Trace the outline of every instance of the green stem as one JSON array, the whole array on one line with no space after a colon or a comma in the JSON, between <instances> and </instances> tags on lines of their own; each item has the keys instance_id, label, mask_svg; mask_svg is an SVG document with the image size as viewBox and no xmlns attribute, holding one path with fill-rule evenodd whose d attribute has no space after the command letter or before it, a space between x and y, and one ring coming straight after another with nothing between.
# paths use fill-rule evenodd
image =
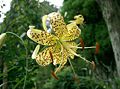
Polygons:
<instances>
[{"instance_id":1,"label":"green stem","mask_svg":"<svg viewBox=\"0 0 120 89\"><path fill-rule=\"evenodd\" d=\"M74 74L75 75L76 75L75 71L71 62L69 58L68 59L68 60L72 69L72 70Z\"/></svg>"},{"instance_id":2,"label":"green stem","mask_svg":"<svg viewBox=\"0 0 120 89\"><path fill-rule=\"evenodd\" d=\"M28 55L27 48L24 43L23 39L21 38L16 34L12 32L6 32L6 34L10 34L15 36L20 39L23 44L26 51L26 57Z\"/></svg>"},{"instance_id":3,"label":"green stem","mask_svg":"<svg viewBox=\"0 0 120 89\"><path fill-rule=\"evenodd\" d=\"M21 38L16 34L12 32L6 32L6 34L14 35L16 37L23 43L26 53L26 59L25 57L26 61L26 69L25 67L26 71L25 73L24 82L23 89L25 89L26 81L28 72L27 74L28 62L28 61L27 57L28 53L27 47L26 47L24 42L22 38ZM21 82L17 84L18 87L18 84L22 83ZM15 86L16 86L17 85L15 85Z\"/></svg>"},{"instance_id":4,"label":"green stem","mask_svg":"<svg viewBox=\"0 0 120 89\"><path fill-rule=\"evenodd\" d=\"M15 89L16 89L20 83L25 79L23 78L12 88Z\"/></svg>"}]
</instances>

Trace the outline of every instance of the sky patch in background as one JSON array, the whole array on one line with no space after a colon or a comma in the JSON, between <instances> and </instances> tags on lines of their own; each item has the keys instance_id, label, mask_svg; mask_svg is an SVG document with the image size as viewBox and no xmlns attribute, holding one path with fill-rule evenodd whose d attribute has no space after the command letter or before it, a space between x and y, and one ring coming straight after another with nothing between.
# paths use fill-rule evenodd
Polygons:
<instances>
[{"instance_id":1,"label":"sky patch in background","mask_svg":"<svg viewBox=\"0 0 120 89\"><path fill-rule=\"evenodd\" d=\"M4 14L8 11L10 10L10 2L13 0L0 0L0 23L3 22L3 21L5 17L5 15ZM50 4L54 4L57 8L61 7L63 3L63 0L45 0L46 1L50 2ZM37 1L43 2L44 0L39 0ZM4 5L5 5L5 6L4 7Z\"/></svg>"}]
</instances>

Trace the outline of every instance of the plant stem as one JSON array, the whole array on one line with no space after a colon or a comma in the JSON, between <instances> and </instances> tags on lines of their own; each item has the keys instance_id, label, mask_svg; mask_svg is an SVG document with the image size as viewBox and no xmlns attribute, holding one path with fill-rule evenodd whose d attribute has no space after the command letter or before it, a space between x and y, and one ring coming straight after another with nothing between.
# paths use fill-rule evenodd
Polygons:
<instances>
[{"instance_id":1,"label":"plant stem","mask_svg":"<svg viewBox=\"0 0 120 89\"><path fill-rule=\"evenodd\" d=\"M68 59L68 60L72 69L72 70L74 74L75 75L76 75L75 71L71 62L69 58Z\"/></svg>"},{"instance_id":2,"label":"plant stem","mask_svg":"<svg viewBox=\"0 0 120 89\"><path fill-rule=\"evenodd\" d=\"M19 38L21 37L16 34L12 32L6 32L6 34L14 35L16 37L21 41L25 49L26 53L26 58L25 56L26 61L26 65L25 70L26 70L25 74L24 81L23 89L25 89L26 82L28 71L27 73L28 63L28 58L27 60L28 52L27 47L26 47L24 42L22 38Z\"/></svg>"}]
</instances>

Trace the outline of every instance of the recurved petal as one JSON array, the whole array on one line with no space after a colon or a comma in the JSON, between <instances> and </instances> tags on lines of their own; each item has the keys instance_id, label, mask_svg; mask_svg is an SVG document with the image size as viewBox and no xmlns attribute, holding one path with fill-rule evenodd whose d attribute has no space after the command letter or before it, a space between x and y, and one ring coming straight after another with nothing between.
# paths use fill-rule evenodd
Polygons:
<instances>
[{"instance_id":1,"label":"recurved petal","mask_svg":"<svg viewBox=\"0 0 120 89\"><path fill-rule=\"evenodd\" d=\"M56 46L52 46L47 48L41 52L40 51L36 58L36 61L39 65L44 66L48 65L53 62L54 65L61 64L61 63L64 64L68 61L67 60L68 55L66 50L60 51L62 50L57 49L57 47ZM52 55L52 59L50 54L50 52Z\"/></svg>"},{"instance_id":2,"label":"recurved petal","mask_svg":"<svg viewBox=\"0 0 120 89\"><path fill-rule=\"evenodd\" d=\"M34 28L30 29L27 31L27 36L34 41L40 44L45 45L54 45L56 43L57 37L51 34L46 32L47 31L43 31L36 29L32 29Z\"/></svg>"},{"instance_id":3,"label":"recurved petal","mask_svg":"<svg viewBox=\"0 0 120 89\"><path fill-rule=\"evenodd\" d=\"M54 65L59 64L59 66L55 69L55 73L59 72L64 66L67 62L68 54L67 50L65 49L64 49L59 53L54 54L54 59L53 63Z\"/></svg>"},{"instance_id":4,"label":"recurved petal","mask_svg":"<svg viewBox=\"0 0 120 89\"><path fill-rule=\"evenodd\" d=\"M46 21L47 21L48 16L46 15L45 14L42 18L42 24L45 31L47 31Z\"/></svg>"},{"instance_id":5,"label":"recurved petal","mask_svg":"<svg viewBox=\"0 0 120 89\"><path fill-rule=\"evenodd\" d=\"M84 22L84 17L82 15L81 15L74 16L74 19L77 19L73 21L77 24L78 24L82 25Z\"/></svg>"},{"instance_id":6,"label":"recurved petal","mask_svg":"<svg viewBox=\"0 0 120 89\"><path fill-rule=\"evenodd\" d=\"M58 53L54 53L53 56L54 59L53 62L54 65L59 64L66 64L68 56L68 52L64 49L64 50Z\"/></svg>"},{"instance_id":7,"label":"recurved petal","mask_svg":"<svg viewBox=\"0 0 120 89\"><path fill-rule=\"evenodd\" d=\"M34 51L33 50L32 59L35 59L39 51L40 47L40 45L37 45Z\"/></svg>"},{"instance_id":8,"label":"recurved petal","mask_svg":"<svg viewBox=\"0 0 120 89\"><path fill-rule=\"evenodd\" d=\"M66 35L67 29L67 28L63 18L60 13L54 12L52 13L51 13L47 16L49 17L52 28L57 37L59 37L59 38L63 36L65 33Z\"/></svg>"},{"instance_id":9,"label":"recurved petal","mask_svg":"<svg viewBox=\"0 0 120 89\"><path fill-rule=\"evenodd\" d=\"M71 23L67 25L68 33L66 35L65 33L62 39L64 39L66 41L71 41L79 37L81 33L81 31L78 26L74 23Z\"/></svg>"},{"instance_id":10,"label":"recurved petal","mask_svg":"<svg viewBox=\"0 0 120 89\"><path fill-rule=\"evenodd\" d=\"M39 53L36 57L36 61L39 65L44 66L49 65L52 61L51 57L49 52L51 51L52 53L52 49L53 48L49 47L45 49L41 52L39 52Z\"/></svg>"}]
</instances>

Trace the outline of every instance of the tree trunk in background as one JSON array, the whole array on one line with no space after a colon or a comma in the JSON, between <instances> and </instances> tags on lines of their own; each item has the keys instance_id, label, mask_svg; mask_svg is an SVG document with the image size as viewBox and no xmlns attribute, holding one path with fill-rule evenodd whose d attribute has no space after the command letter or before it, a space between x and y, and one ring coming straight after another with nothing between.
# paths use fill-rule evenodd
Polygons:
<instances>
[{"instance_id":1,"label":"tree trunk in background","mask_svg":"<svg viewBox=\"0 0 120 89\"><path fill-rule=\"evenodd\" d=\"M3 85L2 89L8 89L8 85L7 82L8 84L7 75L8 77L7 70L8 70L6 62L4 62L3 67L3 74L4 72L3 79Z\"/></svg>"},{"instance_id":2,"label":"tree trunk in background","mask_svg":"<svg viewBox=\"0 0 120 89\"><path fill-rule=\"evenodd\" d=\"M112 45L115 59L116 63L117 73L118 71L118 75L120 78L120 0L96 0L102 11L104 20L105 20L106 24L108 28L108 31Z\"/></svg>"}]
</instances>

